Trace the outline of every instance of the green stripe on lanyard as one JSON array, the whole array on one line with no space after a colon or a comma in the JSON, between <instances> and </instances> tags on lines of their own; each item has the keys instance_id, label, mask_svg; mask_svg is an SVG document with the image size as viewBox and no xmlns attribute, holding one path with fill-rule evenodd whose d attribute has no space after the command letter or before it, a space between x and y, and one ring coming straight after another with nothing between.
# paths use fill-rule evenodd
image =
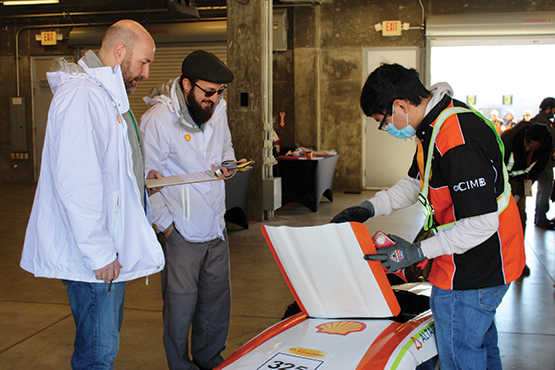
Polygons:
<instances>
[{"instance_id":1,"label":"green stripe on lanyard","mask_svg":"<svg viewBox=\"0 0 555 370\"><path fill-rule=\"evenodd\" d=\"M131 119L134 126L135 131L139 145L140 148L141 146L141 141L140 136L139 134L137 125L133 114L131 110L128 110L127 112L129 115Z\"/></svg>"},{"instance_id":2,"label":"green stripe on lanyard","mask_svg":"<svg viewBox=\"0 0 555 370\"><path fill-rule=\"evenodd\" d=\"M142 151L141 141L136 122L133 114L131 110L128 110L127 113L130 117L134 127L138 142L138 150L140 154ZM147 200L148 196L147 195L146 186L143 186L143 207L145 211L145 214L147 211Z\"/></svg>"}]
</instances>

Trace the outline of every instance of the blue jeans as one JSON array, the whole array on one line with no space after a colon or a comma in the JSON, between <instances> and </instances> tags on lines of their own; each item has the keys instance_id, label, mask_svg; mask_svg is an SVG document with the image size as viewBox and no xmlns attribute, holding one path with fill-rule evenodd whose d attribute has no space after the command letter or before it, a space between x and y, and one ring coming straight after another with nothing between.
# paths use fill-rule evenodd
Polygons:
<instances>
[{"instance_id":1,"label":"blue jeans","mask_svg":"<svg viewBox=\"0 0 555 370\"><path fill-rule=\"evenodd\" d=\"M494 320L496 310L509 287L509 284L494 287L470 290L444 290L436 287L432 287L431 302L431 307L435 322L436 339L441 370L460 369L478 370L483 369L502 369L497 339L497 331Z\"/></svg>"},{"instance_id":2,"label":"blue jeans","mask_svg":"<svg viewBox=\"0 0 555 370\"><path fill-rule=\"evenodd\" d=\"M119 348L119 334L123 317L123 306L125 286L124 282L112 284L110 295L108 295L109 283L92 283L62 280L67 287L67 292L76 328L76 333L74 345L74 351L71 361L72 369L85 369L96 370L113 369L113 364Z\"/></svg>"}]
</instances>

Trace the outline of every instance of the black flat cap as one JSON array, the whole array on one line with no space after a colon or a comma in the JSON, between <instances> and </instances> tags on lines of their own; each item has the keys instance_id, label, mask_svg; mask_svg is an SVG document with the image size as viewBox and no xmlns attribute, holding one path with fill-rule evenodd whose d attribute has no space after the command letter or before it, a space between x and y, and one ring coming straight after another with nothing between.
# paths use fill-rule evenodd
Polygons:
<instances>
[{"instance_id":1,"label":"black flat cap","mask_svg":"<svg viewBox=\"0 0 555 370\"><path fill-rule=\"evenodd\" d=\"M222 84L232 82L233 78L233 74L229 68L215 55L209 52L202 50L196 50L188 55L183 61L182 66L182 75L187 78L196 79Z\"/></svg>"}]
</instances>

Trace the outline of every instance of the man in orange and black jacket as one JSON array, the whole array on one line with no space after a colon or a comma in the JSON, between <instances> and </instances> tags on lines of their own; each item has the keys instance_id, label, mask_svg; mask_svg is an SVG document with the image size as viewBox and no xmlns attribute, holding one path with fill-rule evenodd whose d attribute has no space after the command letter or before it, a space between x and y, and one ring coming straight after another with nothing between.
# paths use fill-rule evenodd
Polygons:
<instances>
[{"instance_id":1,"label":"man in orange and black jacket","mask_svg":"<svg viewBox=\"0 0 555 370\"><path fill-rule=\"evenodd\" d=\"M361 106L365 114L380 122L379 128L398 138L404 139L416 136L418 148L407 176L388 189L377 193L374 197L357 206L348 208L335 216L332 222L365 221L370 217L386 215L420 201L428 212L426 227L436 231L435 236L417 243L412 243L394 235L390 235L396 245L380 249L373 255L365 255L366 259L380 261L389 271L395 271L427 258L433 260L429 279L432 284L431 306L435 321L437 346L442 369L501 369L494 315L510 283L520 277L525 264L523 235L517 206L510 192L509 179L503 160L503 145L492 123L476 111L451 97L451 87L445 83L434 85L429 91L423 86L416 71L396 64L384 64L370 74L361 92Z\"/></svg>"}]
</instances>

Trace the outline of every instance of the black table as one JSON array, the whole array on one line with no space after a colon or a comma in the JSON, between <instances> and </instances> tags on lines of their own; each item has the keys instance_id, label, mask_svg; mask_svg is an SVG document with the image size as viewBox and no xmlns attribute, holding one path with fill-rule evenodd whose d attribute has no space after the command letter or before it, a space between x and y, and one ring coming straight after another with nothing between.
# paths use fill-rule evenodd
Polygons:
<instances>
[{"instance_id":1,"label":"black table","mask_svg":"<svg viewBox=\"0 0 555 370\"><path fill-rule=\"evenodd\" d=\"M248 188L250 176L252 169L247 170L249 171L241 172L237 172L235 176L230 179L225 181L226 201L226 212L224 216L225 220L229 222L232 222L244 228L248 228Z\"/></svg>"},{"instance_id":2,"label":"black table","mask_svg":"<svg viewBox=\"0 0 555 370\"><path fill-rule=\"evenodd\" d=\"M291 202L298 202L306 206L314 212L318 211L319 205L322 195L333 202L333 193L332 188L334 172L339 155L331 155L310 159L302 157L298 159L279 157L278 162L277 175L282 177L282 205Z\"/></svg>"}]
</instances>

